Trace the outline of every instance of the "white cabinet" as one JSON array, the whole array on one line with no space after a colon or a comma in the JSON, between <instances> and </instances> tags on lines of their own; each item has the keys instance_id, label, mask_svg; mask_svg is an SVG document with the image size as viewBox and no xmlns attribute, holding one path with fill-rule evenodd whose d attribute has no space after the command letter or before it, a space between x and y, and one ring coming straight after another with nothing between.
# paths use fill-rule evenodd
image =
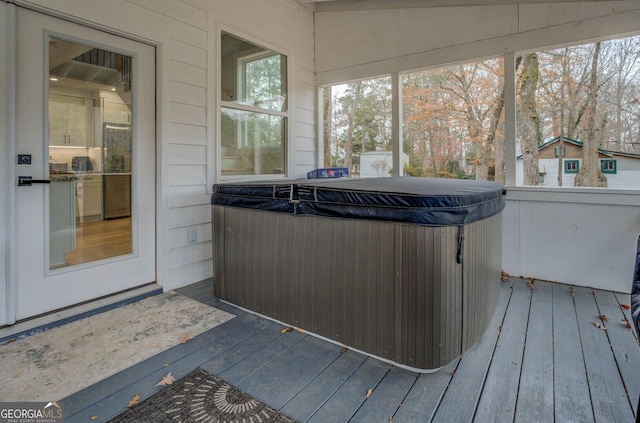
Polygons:
<instances>
[{"instance_id":1,"label":"white cabinet","mask_svg":"<svg viewBox=\"0 0 640 423\"><path fill-rule=\"evenodd\" d=\"M93 100L89 98L51 93L49 96L49 144L53 146L93 146L93 123L92 114Z\"/></svg>"},{"instance_id":2,"label":"white cabinet","mask_svg":"<svg viewBox=\"0 0 640 423\"><path fill-rule=\"evenodd\" d=\"M76 187L76 210L77 220L81 222L102 220L102 175L89 174L91 175L78 175Z\"/></svg>"},{"instance_id":3,"label":"white cabinet","mask_svg":"<svg viewBox=\"0 0 640 423\"><path fill-rule=\"evenodd\" d=\"M103 103L103 122L108 123L131 124L131 112L130 108L122 98L115 92L101 91L100 95Z\"/></svg>"}]
</instances>

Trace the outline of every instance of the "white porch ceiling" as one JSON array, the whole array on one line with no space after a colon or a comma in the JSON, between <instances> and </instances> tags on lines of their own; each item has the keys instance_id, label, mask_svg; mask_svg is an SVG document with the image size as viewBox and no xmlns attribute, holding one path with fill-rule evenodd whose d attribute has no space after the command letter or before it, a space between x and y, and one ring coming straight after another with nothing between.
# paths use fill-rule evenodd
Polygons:
<instances>
[{"instance_id":1,"label":"white porch ceiling","mask_svg":"<svg viewBox=\"0 0 640 423\"><path fill-rule=\"evenodd\" d=\"M355 10L370 9L395 8L427 7L443 7L466 6L499 5L522 4L549 3L558 3L585 2L585 0L296 0L302 4L314 4L316 9L320 11ZM617 1L615 0L597 0L600 1Z\"/></svg>"}]
</instances>

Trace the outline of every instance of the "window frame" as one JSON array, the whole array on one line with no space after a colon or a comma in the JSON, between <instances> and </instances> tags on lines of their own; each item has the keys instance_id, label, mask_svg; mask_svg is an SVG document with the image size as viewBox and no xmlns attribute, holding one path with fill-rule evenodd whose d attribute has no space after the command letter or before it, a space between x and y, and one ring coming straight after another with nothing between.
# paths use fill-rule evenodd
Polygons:
<instances>
[{"instance_id":1,"label":"window frame","mask_svg":"<svg viewBox=\"0 0 640 423\"><path fill-rule=\"evenodd\" d=\"M579 172L580 166L580 160L576 159L566 159L564 160L563 161L563 172L569 174L576 174ZM575 170L573 169L569 169L568 166L570 165L575 165Z\"/></svg>"},{"instance_id":2,"label":"window frame","mask_svg":"<svg viewBox=\"0 0 640 423\"><path fill-rule=\"evenodd\" d=\"M602 173L607 174L617 174L617 160L615 159L600 159L600 169ZM605 163L611 163L612 165L612 169L605 169L604 167Z\"/></svg>"},{"instance_id":3,"label":"window frame","mask_svg":"<svg viewBox=\"0 0 640 423\"><path fill-rule=\"evenodd\" d=\"M294 67L291 53L286 50L232 28L216 23L215 39L210 39L210 43L214 43L216 52L216 73L209 79L215 78L216 93L215 110L215 138L211 141L215 147L209 150L213 153L214 171L209 173L210 186L219 181L242 180L268 180L288 178L292 169L291 156L291 130L293 118L291 111L293 109L292 102L293 97L290 92L294 79L292 71ZM221 48L223 32L230 35L256 45L256 46L286 57L286 74L283 79L286 84L286 106L283 110L273 110L233 101L222 100L222 53ZM283 156L284 173L262 174L248 174L222 175L222 112L224 108L246 112L279 117L284 119ZM244 55L235 54L233 59L236 63L236 68L233 74L233 82L239 89L240 83L240 72L245 71L237 67L238 63L244 59L264 55L264 52L251 52ZM246 89L243 85L242 90Z\"/></svg>"}]
</instances>

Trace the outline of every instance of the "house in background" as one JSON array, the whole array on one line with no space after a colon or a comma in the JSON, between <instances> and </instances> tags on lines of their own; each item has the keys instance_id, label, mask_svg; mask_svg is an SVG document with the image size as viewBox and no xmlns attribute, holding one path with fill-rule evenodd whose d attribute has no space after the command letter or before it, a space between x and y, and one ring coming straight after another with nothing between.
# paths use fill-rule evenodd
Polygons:
<instances>
[{"instance_id":1,"label":"house in background","mask_svg":"<svg viewBox=\"0 0 640 423\"><path fill-rule=\"evenodd\" d=\"M360 177L386 177L392 175L393 162L392 151L370 151L360 154ZM409 162L409 158L405 153L401 153L402 158L401 161L401 166L406 166Z\"/></svg>"},{"instance_id":2,"label":"house in background","mask_svg":"<svg viewBox=\"0 0 640 423\"><path fill-rule=\"evenodd\" d=\"M210 192L214 182L304 178L309 171L323 166L322 87L383 75L390 75L394 88L393 122L400 118L399 75L403 72L490 57L502 58L505 69L505 142L507 201L503 222L502 265L508 274L628 292L639 224L640 192L516 186L515 57L522 52L640 33L640 2L636 0L605 1L505 0L363 0L314 1L310 0L55 0L0 0L0 8L0 194L0 327L78 304L125 298L157 290L171 290L213 277ZM116 250L103 250L104 242L87 246L87 225L98 223L124 241ZM103 207L115 191L125 213L113 220ZM394 151L400 151L400 126L394 124ZM401 156L392 156L394 172L401 172ZM617 160L617 173L623 170L622 156L610 156ZM68 252L86 251L71 262Z\"/></svg>"},{"instance_id":3,"label":"house in background","mask_svg":"<svg viewBox=\"0 0 640 423\"><path fill-rule=\"evenodd\" d=\"M569 138L563 138L562 147L560 145L560 138L557 137L538 146L538 157L540 180L540 186L558 187L558 174L559 156L562 155L562 187L575 187L575 177L581 167L583 159L583 142ZM598 152L600 169L607 178L607 187L615 189L640 189L640 154L613 151L599 148ZM516 185L523 185L524 178L522 156L518 155L516 169Z\"/></svg>"}]
</instances>

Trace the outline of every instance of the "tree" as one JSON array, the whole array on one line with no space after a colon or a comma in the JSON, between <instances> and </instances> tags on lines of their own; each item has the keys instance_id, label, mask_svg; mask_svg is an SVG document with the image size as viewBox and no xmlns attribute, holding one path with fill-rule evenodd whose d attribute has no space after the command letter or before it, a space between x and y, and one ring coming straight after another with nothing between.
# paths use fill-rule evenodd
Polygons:
<instances>
[{"instance_id":1,"label":"tree","mask_svg":"<svg viewBox=\"0 0 640 423\"><path fill-rule=\"evenodd\" d=\"M575 180L576 186L603 187L607 187L607 177L601 172L598 159L598 144L596 138L596 132L595 121L596 117L598 88L597 84L598 74L598 62L601 45L601 42L596 42L591 64L589 95L589 100L587 110L587 129L588 135L583 144L583 165L579 170Z\"/></svg>"},{"instance_id":2,"label":"tree","mask_svg":"<svg viewBox=\"0 0 640 423\"><path fill-rule=\"evenodd\" d=\"M538 117L536 103L536 89L539 77L539 67L537 55L533 52L524 56L522 71L520 78L520 97L521 103L519 124L521 145L523 155L524 185L539 185L538 146L540 143L539 133L540 134Z\"/></svg>"}]
</instances>

